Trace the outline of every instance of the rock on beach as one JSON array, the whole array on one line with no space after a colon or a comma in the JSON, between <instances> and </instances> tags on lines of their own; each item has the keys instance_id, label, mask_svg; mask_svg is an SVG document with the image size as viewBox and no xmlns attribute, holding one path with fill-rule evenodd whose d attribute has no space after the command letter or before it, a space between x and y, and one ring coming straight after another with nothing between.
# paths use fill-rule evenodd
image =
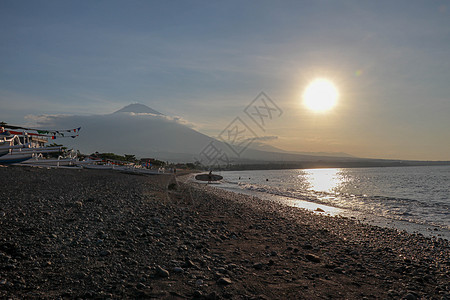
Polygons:
<instances>
[{"instance_id":1,"label":"rock on beach","mask_svg":"<svg viewBox=\"0 0 450 300\"><path fill-rule=\"evenodd\" d=\"M47 169L11 166L0 168L0 177L5 188L0 189L0 298L8 299L33 298L83 298L242 299L442 299L450 294L450 249L448 240L413 235L397 230L376 227L340 217L331 217L217 189L212 187L188 182L188 176L179 177L176 192L167 188L175 179L170 175L139 176L104 170L85 170Z\"/></svg>"}]
</instances>

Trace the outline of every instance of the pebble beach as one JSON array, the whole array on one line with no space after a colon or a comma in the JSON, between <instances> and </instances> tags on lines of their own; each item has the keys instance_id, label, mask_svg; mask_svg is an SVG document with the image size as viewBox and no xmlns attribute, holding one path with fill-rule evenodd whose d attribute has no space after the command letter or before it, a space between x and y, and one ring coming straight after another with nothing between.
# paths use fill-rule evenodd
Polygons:
<instances>
[{"instance_id":1,"label":"pebble beach","mask_svg":"<svg viewBox=\"0 0 450 300\"><path fill-rule=\"evenodd\" d=\"M10 166L0 168L1 187L0 195L0 299L137 299L374 299L450 299L450 242L441 238L430 238L393 229L377 227L348 218L319 215L309 211L226 191L207 185L188 181L189 176L124 174L116 171L91 170L49 169Z\"/></svg>"}]
</instances>

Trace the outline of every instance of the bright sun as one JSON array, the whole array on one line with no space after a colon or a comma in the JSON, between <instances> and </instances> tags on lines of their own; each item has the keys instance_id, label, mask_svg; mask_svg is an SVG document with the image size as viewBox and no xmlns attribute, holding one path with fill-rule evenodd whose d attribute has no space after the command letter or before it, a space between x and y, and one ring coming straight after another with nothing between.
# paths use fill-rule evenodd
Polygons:
<instances>
[{"instance_id":1,"label":"bright sun","mask_svg":"<svg viewBox=\"0 0 450 300\"><path fill-rule=\"evenodd\" d=\"M305 105L310 109L316 112L324 112L330 110L336 103L339 97L339 93L335 85L330 81L326 79L316 79L308 85L303 94L303 100Z\"/></svg>"}]
</instances>

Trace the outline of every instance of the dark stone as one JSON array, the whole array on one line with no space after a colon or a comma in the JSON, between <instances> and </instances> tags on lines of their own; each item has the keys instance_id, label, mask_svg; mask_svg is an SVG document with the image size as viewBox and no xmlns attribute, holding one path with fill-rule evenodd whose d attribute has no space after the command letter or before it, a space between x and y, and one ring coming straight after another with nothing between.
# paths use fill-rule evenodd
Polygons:
<instances>
[{"instance_id":1,"label":"dark stone","mask_svg":"<svg viewBox=\"0 0 450 300\"><path fill-rule=\"evenodd\" d=\"M206 300L214 300L218 299L218 294L217 296L216 292L212 291L214 292L212 292L205 297Z\"/></svg>"},{"instance_id":2,"label":"dark stone","mask_svg":"<svg viewBox=\"0 0 450 300\"><path fill-rule=\"evenodd\" d=\"M308 260L315 263L319 263L321 261L320 257L317 256L313 254L307 254L306 253L305 258Z\"/></svg>"},{"instance_id":3,"label":"dark stone","mask_svg":"<svg viewBox=\"0 0 450 300\"><path fill-rule=\"evenodd\" d=\"M220 285L228 285L232 284L232 283L231 279L230 279L226 277L222 277L218 279L217 283Z\"/></svg>"},{"instance_id":4,"label":"dark stone","mask_svg":"<svg viewBox=\"0 0 450 300\"><path fill-rule=\"evenodd\" d=\"M197 290L197 292L196 290L193 294L193 298L196 299L203 298L203 296L202 292Z\"/></svg>"},{"instance_id":5,"label":"dark stone","mask_svg":"<svg viewBox=\"0 0 450 300\"><path fill-rule=\"evenodd\" d=\"M313 247L311 244L304 244L302 248L306 250L310 250L314 248Z\"/></svg>"},{"instance_id":6,"label":"dark stone","mask_svg":"<svg viewBox=\"0 0 450 300\"><path fill-rule=\"evenodd\" d=\"M161 267L159 266L157 266L156 269L156 274L158 277L162 277L164 278L169 277L169 272Z\"/></svg>"},{"instance_id":7,"label":"dark stone","mask_svg":"<svg viewBox=\"0 0 450 300\"><path fill-rule=\"evenodd\" d=\"M410 293L409 293L405 295L403 299L408 300L417 300L417 298L414 294Z\"/></svg>"}]
</instances>

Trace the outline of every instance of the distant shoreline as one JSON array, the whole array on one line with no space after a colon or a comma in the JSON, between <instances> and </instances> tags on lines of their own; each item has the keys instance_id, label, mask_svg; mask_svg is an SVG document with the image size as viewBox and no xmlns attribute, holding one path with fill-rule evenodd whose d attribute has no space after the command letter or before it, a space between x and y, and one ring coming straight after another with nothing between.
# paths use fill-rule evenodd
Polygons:
<instances>
[{"instance_id":1,"label":"distant shoreline","mask_svg":"<svg viewBox=\"0 0 450 300\"><path fill-rule=\"evenodd\" d=\"M308 169L331 168L369 168L392 167L403 167L426 166L450 166L450 161L373 161L361 160L363 161L318 161L296 162L274 162L262 163L234 164L225 167L213 168L213 170L228 170L232 171L247 170L254 170L299 169Z\"/></svg>"}]
</instances>

